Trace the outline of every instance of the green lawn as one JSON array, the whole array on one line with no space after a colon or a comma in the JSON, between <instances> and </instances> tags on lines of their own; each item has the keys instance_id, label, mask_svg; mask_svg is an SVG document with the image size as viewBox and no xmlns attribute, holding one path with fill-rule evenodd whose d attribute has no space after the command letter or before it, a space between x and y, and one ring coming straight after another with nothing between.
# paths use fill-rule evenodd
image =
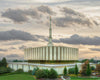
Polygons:
<instances>
[{"instance_id":1,"label":"green lawn","mask_svg":"<svg viewBox=\"0 0 100 80\"><path fill-rule=\"evenodd\" d=\"M36 80L33 78L34 77L28 74L14 74L12 75L4 75L0 76L0 80Z\"/></svg>"},{"instance_id":2,"label":"green lawn","mask_svg":"<svg viewBox=\"0 0 100 80\"><path fill-rule=\"evenodd\" d=\"M0 75L0 80L35 80L33 76L26 73L22 73L20 74L16 74L4 75ZM92 79L94 78L81 78L71 77L71 80L100 80L100 78L98 79L99 78Z\"/></svg>"},{"instance_id":3,"label":"green lawn","mask_svg":"<svg viewBox=\"0 0 100 80\"><path fill-rule=\"evenodd\" d=\"M91 78L79 78L71 77L71 80L100 80L100 78L93 78L95 79Z\"/></svg>"}]
</instances>

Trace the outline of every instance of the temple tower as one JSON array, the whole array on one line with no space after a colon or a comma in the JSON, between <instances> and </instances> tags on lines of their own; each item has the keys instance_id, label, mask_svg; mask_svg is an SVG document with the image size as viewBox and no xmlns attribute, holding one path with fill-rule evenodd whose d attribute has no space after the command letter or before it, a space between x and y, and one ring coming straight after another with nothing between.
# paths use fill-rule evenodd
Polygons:
<instances>
[{"instance_id":1,"label":"temple tower","mask_svg":"<svg viewBox=\"0 0 100 80\"><path fill-rule=\"evenodd\" d=\"M49 41L48 46L53 46L52 41L52 33L51 22L51 15L50 17L50 22L49 33Z\"/></svg>"}]
</instances>

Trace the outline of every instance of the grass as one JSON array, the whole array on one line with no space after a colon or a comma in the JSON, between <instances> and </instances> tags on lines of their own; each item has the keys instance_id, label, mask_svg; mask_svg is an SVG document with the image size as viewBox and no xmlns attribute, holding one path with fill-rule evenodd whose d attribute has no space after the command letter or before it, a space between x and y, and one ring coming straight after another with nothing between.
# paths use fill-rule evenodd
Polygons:
<instances>
[{"instance_id":1,"label":"grass","mask_svg":"<svg viewBox=\"0 0 100 80\"><path fill-rule=\"evenodd\" d=\"M29 73L22 73L18 74L12 74L0 75L0 80L35 80L33 76L28 74ZM83 78L71 77L71 80L100 80L100 78Z\"/></svg>"},{"instance_id":2,"label":"grass","mask_svg":"<svg viewBox=\"0 0 100 80\"><path fill-rule=\"evenodd\" d=\"M83 78L71 77L71 80L100 80L100 78Z\"/></svg>"},{"instance_id":3,"label":"grass","mask_svg":"<svg viewBox=\"0 0 100 80\"><path fill-rule=\"evenodd\" d=\"M35 80L33 76L28 74L22 73L20 74L16 74L8 75L4 75L0 76L0 80Z\"/></svg>"}]
</instances>

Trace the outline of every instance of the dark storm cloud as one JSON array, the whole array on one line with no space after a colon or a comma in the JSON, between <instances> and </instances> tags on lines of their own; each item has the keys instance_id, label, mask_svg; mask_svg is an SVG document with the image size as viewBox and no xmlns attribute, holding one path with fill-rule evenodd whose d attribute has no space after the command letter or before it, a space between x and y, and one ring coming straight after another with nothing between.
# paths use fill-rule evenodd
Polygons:
<instances>
[{"instance_id":1,"label":"dark storm cloud","mask_svg":"<svg viewBox=\"0 0 100 80\"><path fill-rule=\"evenodd\" d=\"M22 60L24 59L24 55L16 54L11 54L4 56L8 59L6 60L13 60L17 59Z\"/></svg>"},{"instance_id":2,"label":"dark storm cloud","mask_svg":"<svg viewBox=\"0 0 100 80\"><path fill-rule=\"evenodd\" d=\"M15 54L11 54L6 56L8 58L20 57L19 55Z\"/></svg>"},{"instance_id":3,"label":"dark storm cloud","mask_svg":"<svg viewBox=\"0 0 100 80\"><path fill-rule=\"evenodd\" d=\"M90 38L92 37L83 37L76 34L74 35L73 35L69 38L61 38L58 40L54 39L53 41L57 43L61 42L64 43L77 45L81 44L86 45L100 45L100 37L94 36L96 37Z\"/></svg>"},{"instance_id":4,"label":"dark storm cloud","mask_svg":"<svg viewBox=\"0 0 100 80\"><path fill-rule=\"evenodd\" d=\"M95 51L100 51L100 48L90 48L90 50Z\"/></svg>"},{"instance_id":5,"label":"dark storm cloud","mask_svg":"<svg viewBox=\"0 0 100 80\"><path fill-rule=\"evenodd\" d=\"M28 9L24 10L20 9L10 9L6 10L5 12L3 12L1 16L4 17L8 18L14 21L15 22L21 23L22 22L27 22L29 18L27 17L29 16L33 18L34 18L38 19L40 16L37 10L33 9Z\"/></svg>"},{"instance_id":6,"label":"dark storm cloud","mask_svg":"<svg viewBox=\"0 0 100 80\"><path fill-rule=\"evenodd\" d=\"M45 13L47 13L51 15L55 14L55 12L53 12L51 8L47 6L39 6L37 9L42 12Z\"/></svg>"},{"instance_id":7,"label":"dark storm cloud","mask_svg":"<svg viewBox=\"0 0 100 80\"><path fill-rule=\"evenodd\" d=\"M0 51L1 51L5 52L9 50L4 49L0 49Z\"/></svg>"},{"instance_id":8,"label":"dark storm cloud","mask_svg":"<svg viewBox=\"0 0 100 80\"><path fill-rule=\"evenodd\" d=\"M23 45L18 48L21 50L22 50L26 48L27 47Z\"/></svg>"},{"instance_id":9,"label":"dark storm cloud","mask_svg":"<svg viewBox=\"0 0 100 80\"><path fill-rule=\"evenodd\" d=\"M23 41L15 41L13 42L5 43L2 45L14 45L23 44L25 42Z\"/></svg>"},{"instance_id":10,"label":"dark storm cloud","mask_svg":"<svg viewBox=\"0 0 100 80\"><path fill-rule=\"evenodd\" d=\"M90 26L97 25L99 24L94 20L93 20L90 18L88 18L84 15L72 9L65 7L62 9L60 10L64 13L64 17L58 17L53 21L56 26L63 27L68 27L76 25L75 24L80 25L84 26L82 25L86 26Z\"/></svg>"},{"instance_id":11,"label":"dark storm cloud","mask_svg":"<svg viewBox=\"0 0 100 80\"><path fill-rule=\"evenodd\" d=\"M64 7L61 9L62 13L63 11L65 15L69 15L73 16L77 15L76 16L84 17L84 15L70 8Z\"/></svg>"},{"instance_id":12,"label":"dark storm cloud","mask_svg":"<svg viewBox=\"0 0 100 80\"><path fill-rule=\"evenodd\" d=\"M4 41L15 40L23 40L18 42L16 41L17 42L6 43L3 45L14 45L23 43L23 41L40 41L38 40L42 41L40 39L44 40L48 38L47 37L39 35L33 35L27 32L22 31L18 30L12 30L8 31L1 31L0 34L0 41Z\"/></svg>"},{"instance_id":13,"label":"dark storm cloud","mask_svg":"<svg viewBox=\"0 0 100 80\"><path fill-rule=\"evenodd\" d=\"M8 31L1 31L0 34L0 39L1 41L12 40L21 40L26 41L31 40L32 41L36 41L38 40L34 37L36 36L34 36L29 33L23 31L15 30L12 30Z\"/></svg>"}]
</instances>

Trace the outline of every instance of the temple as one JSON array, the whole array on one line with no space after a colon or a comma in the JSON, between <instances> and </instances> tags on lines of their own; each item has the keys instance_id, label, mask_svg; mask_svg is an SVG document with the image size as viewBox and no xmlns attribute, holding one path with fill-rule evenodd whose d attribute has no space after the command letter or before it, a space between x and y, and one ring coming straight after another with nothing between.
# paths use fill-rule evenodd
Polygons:
<instances>
[{"instance_id":1,"label":"temple","mask_svg":"<svg viewBox=\"0 0 100 80\"><path fill-rule=\"evenodd\" d=\"M57 46L53 45L52 40L52 31L51 22L51 18L50 16L50 20L49 33L49 38L47 46L38 47L28 48L24 49L24 54L25 58L23 58L29 62L40 63L65 63L71 61L69 62L74 62L78 60L78 48L75 48L63 46Z\"/></svg>"}]
</instances>

